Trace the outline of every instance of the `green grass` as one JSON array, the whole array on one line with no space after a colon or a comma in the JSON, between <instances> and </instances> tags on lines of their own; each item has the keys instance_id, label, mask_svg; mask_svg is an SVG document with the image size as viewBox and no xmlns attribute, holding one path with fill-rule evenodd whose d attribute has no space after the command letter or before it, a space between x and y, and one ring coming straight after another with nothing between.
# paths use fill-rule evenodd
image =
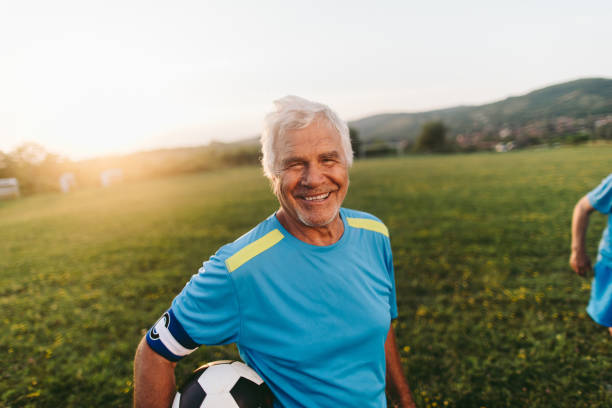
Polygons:
<instances>
[{"instance_id":1,"label":"green grass","mask_svg":"<svg viewBox=\"0 0 612 408\"><path fill-rule=\"evenodd\" d=\"M354 164L346 206L372 212L385 221L392 235L400 314L395 326L407 375L419 407L603 407L612 405L612 341L605 331L584 313L591 281L577 276L568 268L571 211L575 202L611 171L612 145L492 154L410 157L361 161ZM81 191L67 195L41 195L0 203L0 304L2 329L0 333L0 407L131 406L132 357L136 346L146 329L154 323L192 274L221 245L236 238L274 211L277 203L259 169L250 167ZM202 362L238 357L233 346L202 348L178 364L178 382ZM593 214L587 241L593 257L606 217Z\"/></svg>"}]
</instances>

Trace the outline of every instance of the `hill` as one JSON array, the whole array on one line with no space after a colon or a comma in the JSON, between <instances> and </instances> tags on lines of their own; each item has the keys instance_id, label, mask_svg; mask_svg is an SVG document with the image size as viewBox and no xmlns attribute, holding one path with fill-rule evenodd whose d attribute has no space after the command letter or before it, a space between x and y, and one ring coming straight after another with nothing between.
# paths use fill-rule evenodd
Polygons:
<instances>
[{"instance_id":1,"label":"hill","mask_svg":"<svg viewBox=\"0 0 612 408\"><path fill-rule=\"evenodd\" d=\"M478 106L460 106L418 113L400 113L375 115L350 122L350 126L358 130L361 139L366 142L378 140L388 141L415 140L424 122L441 119L449 129L450 138L459 142L474 143L485 140L495 141L500 138L523 139L583 130L594 130L596 126L595 121L600 120L599 124L612 123L612 95L612 79L600 78L587 78L555 85L536 90L522 96L510 97L500 101Z\"/></svg>"}]
</instances>

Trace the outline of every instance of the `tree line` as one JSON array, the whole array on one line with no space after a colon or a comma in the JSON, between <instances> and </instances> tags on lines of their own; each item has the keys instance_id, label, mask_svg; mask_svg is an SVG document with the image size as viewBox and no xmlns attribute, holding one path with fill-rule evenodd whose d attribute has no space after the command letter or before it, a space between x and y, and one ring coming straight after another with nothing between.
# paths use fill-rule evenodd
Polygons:
<instances>
[{"instance_id":1,"label":"tree line","mask_svg":"<svg viewBox=\"0 0 612 408\"><path fill-rule=\"evenodd\" d=\"M351 126L349 128L353 150L356 157L375 157L402 154L414 152L439 153L453 151L454 147L447 139L447 135L448 127L440 120L427 122L423 125L420 133L414 142L406 140L391 142L380 140L376 140L366 144L359 137L359 132Z\"/></svg>"},{"instance_id":2,"label":"tree line","mask_svg":"<svg viewBox=\"0 0 612 408\"><path fill-rule=\"evenodd\" d=\"M416 138L412 140L408 137L402 140L375 140L367 142L359 141L357 149L353 148L357 157L389 156L393 155L415 153L452 153L471 152L483 150L493 150L504 151L538 145L556 145L567 144L572 145L599 140L608 141L612 140L612 122L608 118L606 123L594 125L592 129L585 128L571 129L564 132L552 131L537 136L531 135L511 135L503 137L500 131L496 131L494 135L482 135L479 143L469 142L461 143L459 139L455 140L448 137L450 129L442 120L436 120L425 122ZM351 128L351 139L359 139L357 130Z\"/></svg>"},{"instance_id":3,"label":"tree line","mask_svg":"<svg viewBox=\"0 0 612 408\"><path fill-rule=\"evenodd\" d=\"M0 151L0 178L17 178L22 195L44 192L61 191L60 178L63 174L72 173L76 188L85 188L101 185L101 173L108 169L121 169L125 180L137 180L244 165L258 165L260 158L259 145L255 143L231 144L214 142L206 146L185 148L163 149L141 152L120 156L112 156L80 161L73 161L48 151L43 146L33 143L26 143L7 153ZM349 127L351 143L356 158L385 156L410 153L443 153L463 151L454 141L449 141L447 137L449 128L440 120L425 122L415 142L404 141L394 142L377 141L366 143L360 139L358 131L354 127ZM593 135L583 133L571 134L550 139L549 143L581 143L593 139L612 139L612 123L599 127Z\"/></svg>"},{"instance_id":4,"label":"tree line","mask_svg":"<svg viewBox=\"0 0 612 408\"><path fill-rule=\"evenodd\" d=\"M74 161L48 151L41 145L34 143L26 143L7 153L0 151L0 178L14 178L18 180L21 195L28 195L36 193L61 191L60 178L66 173L72 174L75 189L102 186L101 174L108 169L121 169L123 181L139 180L193 172L208 171L223 168L244 165L253 165L259 162L260 152L258 146L215 143L200 147L168 149L161 149L116 156L111 156L79 161Z\"/></svg>"}]
</instances>

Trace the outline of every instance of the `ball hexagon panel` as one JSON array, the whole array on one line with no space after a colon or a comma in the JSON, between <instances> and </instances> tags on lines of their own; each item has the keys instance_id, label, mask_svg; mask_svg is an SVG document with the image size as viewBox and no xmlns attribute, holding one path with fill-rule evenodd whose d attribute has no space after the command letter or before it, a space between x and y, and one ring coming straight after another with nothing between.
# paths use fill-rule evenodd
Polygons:
<instances>
[{"instance_id":1,"label":"ball hexagon panel","mask_svg":"<svg viewBox=\"0 0 612 408\"><path fill-rule=\"evenodd\" d=\"M231 363L231 367L235 369L239 376L246 378L259 385L264 382L257 373L252 369L243 363L238 361Z\"/></svg>"},{"instance_id":2,"label":"ball hexagon panel","mask_svg":"<svg viewBox=\"0 0 612 408\"><path fill-rule=\"evenodd\" d=\"M213 365L207 368L198 379L198 381L207 395L219 394L224 393L228 393L238 380L239 376L238 372L229 364L219 364L217 365Z\"/></svg>"},{"instance_id":3,"label":"ball hexagon panel","mask_svg":"<svg viewBox=\"0 0 612 408\"><path fill-rule=\"evenodd\" d=\"M262 405L262 393L259 385L247 378L241 377L230 391L230 393L239 408L248 408L255 405L260 406Z\"/></svg>"},{"instance_id":4,"label":"ball hexagon panel","mask_svg":"<svg viewBox=\"0 0 612 408\"><path fill-rule=\"evenodd\" d=\"M201 406L201 408L241 408L234 400L231 394L227 393L222 394L215 394L209 395L205 398L204 402Z\"/></svg>"},{"instance_id":5,"label":"ball hexagon panel","mask_svg":"<svg viewBox=\"0 0 612 408\"><path fill-rule=\"evenodd\" d=\"M197 381L189 383L181 390L181 397L177 408L183 408L200 407L206 396L206 392L205 392Z\"/></svg>"}]
</instances>

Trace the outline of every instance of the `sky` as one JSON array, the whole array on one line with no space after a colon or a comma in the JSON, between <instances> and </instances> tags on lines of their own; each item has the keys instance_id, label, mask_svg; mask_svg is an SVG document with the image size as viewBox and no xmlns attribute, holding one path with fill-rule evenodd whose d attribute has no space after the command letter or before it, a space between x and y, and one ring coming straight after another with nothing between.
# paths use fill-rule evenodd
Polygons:
<instances>
[{"instance_id":1,"label":"sky","mask_svg":"<svg viewBox=\"0 0 612 408\"><path fill-rule=\"evenodd\" d=\"M8 152L26 142L37 142L52 152L76 160L90 157L166 147L203 145L213 141L231 141L254 137L260 132L264 115L272 109L272 101L290 93L330 105L347 121L382 112L417 112L463 104L478 105L518 95L549 85L586 77L612 77L612 55L609 42L612 37L612 4L609 0L555 1L542 0L497 2L475 0L449 1L288 1L138 1L0 0L0 151Z\"/></svg>"}]
</instances>

